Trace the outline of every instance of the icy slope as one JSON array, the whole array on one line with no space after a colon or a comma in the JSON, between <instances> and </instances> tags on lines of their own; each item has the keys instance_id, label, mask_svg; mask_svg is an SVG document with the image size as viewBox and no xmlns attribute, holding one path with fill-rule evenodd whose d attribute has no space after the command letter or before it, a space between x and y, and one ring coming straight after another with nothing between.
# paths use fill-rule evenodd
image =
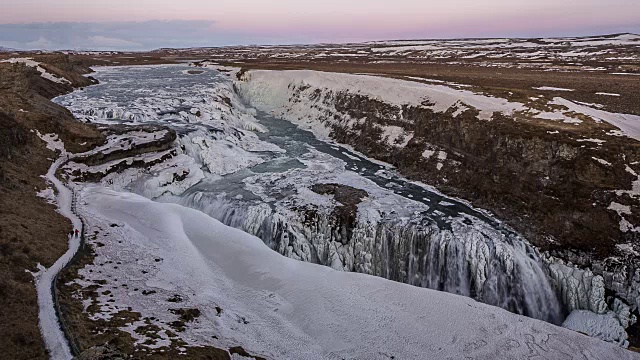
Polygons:
<instances>
[{"instance_id":1,"label":"icy slope","mask_svg":"<svg viewBox=\"0 0 640 360\"><path fill-rule=\"evenodd\" d=\"M85 279L113 277L126 281L129 287L152 288L156 293L146 296L110 284L104 285L116 294L114 303L104 294L98 299L104 308L128 308L158 317L153 323L167 330L166 319L171 316L162 300L178 292L188 303L201 310L203 316L189 325L184 337L189 344L222 344L240 341L248 351L279 359L339 359L343 358L376 359L472 358L479 359L511 359L532 356L542 359L631 359L637 356L618 347L557 327L476 302L468 298L410 286L366 275L335 271L329 268L296 261L272 252L260 239L224 225L202 213L176 205L156 203L136 195L116 192L97 187L84 189L82 196L82 212L90 227L89 231L105 227L123 242L113 241L97 249L98 259L120 256L141 260L124 262L122 267L101 267L102 273L84 271ZM124 328L142 343L144 335L136 334L134 324ZM151 257L162 261L143 261ZM215 305L223 309L220 314Z\"/></svg>"},{"instance_id":2,"label":"icy slope","mask_svg":"<svg viewBox=\"0 0 640 360\"><path fill-rule=\"evenodd\" d=\"M321 101L327 92L348 92L367 96L394 105L423 105L431 108L437 112L443 112L453 107L468 108L461 103L474 107L480 111L480 119L489 120L496 111L511 114L516 111L525 109L522 103L510 102L505 99L477 94L471 91L457 89L442 85L431 85L408 81L365 75L340 74L307 70L275 71L257 70L245 73L246 83L240 82L240 86L246 97L254 106L264 110L284 110L287 106L292 93L299 88L304 92L310 93L315 92L316 96L311 98L321 105ZM292 106L286 117L305 115L310 119L313 113L308 104L303 103ZM299 112L307 106L307 115ZM402 118L401 112L397 117ZM321 112L322 108L316 111Z\"/></svg>"},{"instance_id":3,"label":"icy slope","mask_svg":"<svg viewBox=\"0 0 640 360\"><path fill-rule=\"evenodd\" d=\"M387 104L399 107L412 106L430 109L437 113L451 112L453 116L457 116L470 109L478 110L477 118L481 120L491 120L495 113L523 118L532 118L540 120L552 120L577 125L581 124L584 118L590 118L597 122L605 121L619 128L625 136L640 140L640 116L628 114L613 113L578 104L559 97L549 102L550 108L543 111L537 109L532 105L470 91L454 84L444 85L437 85L366 75L360 75L303 70L276 71L264 70L253 70L245 73L238 85L245 98L256 108L276 114L313 131L318 135L326 138L334 125L346 126L354 129L363 120L342 115L336 108L335 101L338 94L346 94L362 96ZM410 123L412 120L405 115L403 109L393 116L393 120ZM389 141L391 145L401 143L403 148L409 140L396 142L397 136L390 136ZM382 130L386 133L397 131L398 126L385 126ZM414 134L406 131L403 136L410 139Z\"/></svg>"}]
</instances>

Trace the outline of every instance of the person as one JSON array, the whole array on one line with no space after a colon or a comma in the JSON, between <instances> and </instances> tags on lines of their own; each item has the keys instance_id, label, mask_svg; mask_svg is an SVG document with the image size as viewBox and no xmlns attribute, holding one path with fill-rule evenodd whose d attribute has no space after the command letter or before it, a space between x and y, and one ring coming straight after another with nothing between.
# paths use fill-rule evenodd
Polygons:
<instances>
[{"instance_id":1,"label":"person","mask_svg":"<svg viewBox=\"0 0 640 360\"><path fill-rule=\"evenodd\" d=\"M75 229L75 236L78 237L79 231L78 229Z\"/></svg>"}]
</instances>

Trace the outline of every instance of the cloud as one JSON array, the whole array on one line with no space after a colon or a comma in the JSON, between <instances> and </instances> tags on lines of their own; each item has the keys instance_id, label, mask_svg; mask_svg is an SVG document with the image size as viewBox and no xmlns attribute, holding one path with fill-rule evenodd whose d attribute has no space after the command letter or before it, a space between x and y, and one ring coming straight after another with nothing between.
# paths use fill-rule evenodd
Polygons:
<instances>
[{"instance_id":1,"label":"cloud","mask_svg":"<svg viewBox=\"0 0 640 360\"><path fill-rule=\"evenodd\" d=\"M602 19L601 23L588 23L567 19L565 13L557 13L552 15L535 17L534 14L514 15L498 21L491 17L480 18L472 20L448 18L433 22L423 21L398 23L397 19L386 21L365 21L353 19L344 22L345 16L337 17L333 23L306 23L305 18L297 17L295 21L280 21L276 25L257 22L252 18L231 20L221 15L220 22L211 20L164 20L101 22L47 22L0 24L0 46L23 50L33 49L54 50L150 50L165 47L173 48L260 44L294 44L328 42L340 42L390 39L478 37L533 36L564 36L589 35L622 32L640 32L640 24L636 19L630 22L623 19ZM263 18L268 19L268 14L263 14Z\"/></svg>"},{"instance_id":2,"label":"cloud","mask_svg":"<svg viewBox=\"0 0 640 360\"><path fill-rule=\"evenodd\" d=\"M89 47L100 48L105 48L103 47L112 48L138 48L144 45L136 42L118 38L108 37L100 35L95 35L97 36L92 36L87 39L91 46Z\"/></svg>"},{"instance_id":3,"label":"cloud","mask_svg":"<svg viewBox=\"0 0 640 360\"><path fill-rule=\"evenodd\" d=\"M11 24L0 24L0 45L18 49L32 49L55 50L69 49L116 50L148 50L163 47L178 46L182 47L219 45L229 37L221 32L216 33L216 25L214 21L153 20L140 22L58 22Z\"/></svg>"},{"instance_id":4,"label":"cloud","mask_svg":"<svg viewBox=\"0 0 640 360\"><path fill-rule=\"evenodd\" d=\"M29 46L28 47L40 49L41 48L48 48L54 45L51 41L44 37L40 36L37 40L26 43L25 45Z\"/></svg>"}]
</instances>

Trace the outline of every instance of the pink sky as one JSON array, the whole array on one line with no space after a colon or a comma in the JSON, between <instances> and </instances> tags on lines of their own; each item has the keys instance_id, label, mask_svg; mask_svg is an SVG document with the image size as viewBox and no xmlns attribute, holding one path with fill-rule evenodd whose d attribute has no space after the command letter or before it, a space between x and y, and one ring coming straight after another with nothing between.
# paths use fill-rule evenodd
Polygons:
<instances>
[{"instance_id":1,"label":"pink sky","mask_svg":"<svg viewBox=\"0 0 640 360\"><path fill-rule=\"evenodd\" d=\"M410 38L577 35L640 31L640 0L438 0L322 0L318 1L266 0L120 0L102 1L70 0L4 0L3 10L0 14L0 24L47 22L105 22L163 20L205 20L213 23L206 30L216 43L229 39L228 43L243 43L255 41L288 43L292 42L339 41Z\"/></svg>"}]
</instances>

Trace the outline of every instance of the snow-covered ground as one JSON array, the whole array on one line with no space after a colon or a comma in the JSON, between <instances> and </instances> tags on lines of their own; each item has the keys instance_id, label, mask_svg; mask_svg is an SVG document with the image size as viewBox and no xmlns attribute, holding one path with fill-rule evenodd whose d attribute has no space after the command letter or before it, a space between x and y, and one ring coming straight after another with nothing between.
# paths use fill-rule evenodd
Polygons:
<instances>
[{"instance_id":1,"label":"snow-covered ground","mask_svg":"<svg viewBox=\"0 0 640 360\"><path fill-rule=\"evenodd\" d=\"M344 44L319 44L306 46L288 45L176 49L166 51L184 58L206 58L222 62L260 62L264 59L289 59L302 62L331 59L334 63L349 62L372 64L401 63L419 63L423 64L444 63L455 65L463 64L478 67L501 68L523 68L562 72L587 71L597 73L605 73L638 74L628 64L637 65L640 61L640 36L632 34L618 34L620 35L576 38L514 39L470 39L386 41Z\"/></svg>"},{"instance_id":2,"label":"snow-covered ground","mask_svg":"<svg viewBox=\"0 0 640 360\"><path fill-rule=\"evenodd\" d=\"M371 46L369 50L376 56L408 56L414 58L429 58L436 59L441 58L474 59L480 57L492 59L504 58L564 60L571 59L595 59L600 58L619 59L621 47L628 47L632 49L631 55L625 53L624 58L628 60L640 60L633 48L640 47L640 36L633 34L622 34L612 37L556 38L532 39L477 39L455 40L395 41L383 41L366 43Z\"/></svg>"},{"instance_id":3,"label":"snow-covered ground","mask_svg":"<svg viewBox=\"0 0 640 360\"><path fill-rule=\"evenodd\" d=\"M528 47L541 48L557 46L559 43L561 46L578 47L616 46L640 45L640 35L630 34L621 34L611 37L601 36L574 38L575 37L561 38L542 38L535 42L530 39L478 39L444 40L428 40L422 41L418 40L390 41L379 41L371 42L368 44L377 45L390 46L387 48L376 48L380 51L386 51L386 49L393 49L400 46L407 49L412 49L412 47L431 46L435 48L440 48L453 45L463 48L499 48L504 49L518 47Z\"/></svg>"},{"instance_id":4,"label":"snow-covered ground","mask_svg":"<svg viewBox=\"0 0 640 360\"><path fill-rule=\"evenodd\" d=\"M186 328L183 338L190 345L230 346L241 343L249 352L275 359L341 359L345 358L374 359L474 358L511 359L532 356L550 359L633 359L635 355L612 344L601 342L575 332L479 303L468 298L402 284L371 276L336 271L329 268L293 260L273 252L260 239L224 225L200 212L177 205L158 203L133 194L117 192L99 187L87 187L82 191L80 208L91 232L98 231L99 237L106 245L98 249L96 263L83 270L84 281L109 279L104 288L112 291L115 296L100 295L98 301L103 310L102 317L129 307L145 316L155 318L152 323L160 327L160 339L150 340L159 347L170 340L167 331L173 330L166 324L176 317L166 309L176 305L166 300L178 294L185 300L180 306L198 308L203 314ZM148 340L144 335L132 332L140 344ZM154 289L156 293L144 296L141 289ZM100 266L110 260L122 263L116 268L113 264ZM143 322L128 327L133 330Z\"/></svg>"},{"instance_id":5,"label":"snow-covered ground","mask_svg":"<svg viewBox=\"0 0 640 360\"><path fill-rule=\"evenodd\" d=\"M548 91L564 91L571 92L576 91L573 89L561 88L545 86L541 86L543 87L535 87L533 88L537 90Z\"/></svg>"}]
</instances>

